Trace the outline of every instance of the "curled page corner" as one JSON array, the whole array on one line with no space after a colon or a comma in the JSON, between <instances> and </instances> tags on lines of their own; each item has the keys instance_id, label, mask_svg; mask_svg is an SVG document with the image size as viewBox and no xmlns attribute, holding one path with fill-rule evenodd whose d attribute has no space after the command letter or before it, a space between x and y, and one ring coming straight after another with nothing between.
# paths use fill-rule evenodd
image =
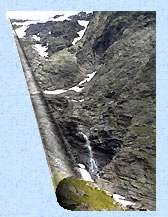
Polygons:
<instances>
[{"instance_id":1,"label":"curled page corner","mask_svg":"<svg viewBox=\"0 0 168 217\"><path fill-rule=\"evenodd\" d=\"M58 203L66 209L76 211L109 211L156 210L156 143L155 104L156 94L155 75L156 65L155 43L156 32L155 28L156 20L156 12L106 11L69 11L35 12L6 13L11 25L14 37L20 58L24 74L39 130Z\"/></svg>"},{"instance_id":2,"label":"curled page corner","mask_svg":"<svg viewBox=\"0 0 168 217\"><path fill-rule=\"evenodd\" d=\"M23 69L25 78L29 92L33 107L40 132L41 137L44 147L50 170L51 170L51 174L55 174L60 173L67 174L64 176L73 176L73 171L72 173L73 168L72 164L73 160L74 159L67 155L69 153L65 147L66 145L67 147L67 142L63 135L61 130L59 126L59 124L55 123L52 116L48 111L47 103L46 103L42 93L40 90L39 86L34 77L27 59L21 46L17 35L14 29L13 30L14 36L18 51ZM52 165L52 161L54 162L54 166Z\"/></svg>"}]
</instances>

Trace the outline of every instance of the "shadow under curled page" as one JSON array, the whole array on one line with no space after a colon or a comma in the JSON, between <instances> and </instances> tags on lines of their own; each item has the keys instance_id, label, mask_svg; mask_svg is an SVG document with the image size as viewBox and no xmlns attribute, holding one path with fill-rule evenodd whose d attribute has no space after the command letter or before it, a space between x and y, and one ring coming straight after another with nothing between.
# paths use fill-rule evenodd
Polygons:
<instances>
[{"instance_id":1,"label":"shadow under curled page","mask_svg":"<svg viewBox=\"0 0 168 217\"><path fill-rule=\"evenodd\" d=\"M73 210L98 210L102 211L125 210L156 210L156 117L155 113L156 101L156 86L155 82L156 72L156 13L151 11L119 11L73 12L67 11L57 12L44 12L45 17L39 17L36 10L36 18L33 18L33 12L26 17L17 18L13 15L9 15L11 25L22 65L41 136L57 199L60 205L66 209Z\"/></svg>"}]
</instances>

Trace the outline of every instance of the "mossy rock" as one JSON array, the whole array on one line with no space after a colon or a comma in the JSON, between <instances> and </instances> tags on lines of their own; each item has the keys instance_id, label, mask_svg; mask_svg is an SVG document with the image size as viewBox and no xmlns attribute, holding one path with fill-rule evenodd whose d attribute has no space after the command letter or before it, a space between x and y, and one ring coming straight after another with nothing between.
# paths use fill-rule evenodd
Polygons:
<instances>
[{"instance_id":1,"label":"mossy rock","mask_svg":"<svg viewBox=\"0 0 168 217\"><path fill-rule=\"evenodd\" d=\"M134 130L139 133L148 132L148 133L153 132L153 127L149 126L137 126L133 128L135 129Z\"/></svg>"},{"instance_id":2,"label":"mossy rock","mask_svg":"<svg viewBox=\"0 0 168 217\"><path fill-rule=\"evenodd\" d=\"M98 186L91 182L73 178L66 178L60 182L57 187L56 192L57 200L58 202L63 208L74 211L84 210L91 211L105 211L103 210L110 211L120 211L124 210L124 207L116 201L110 196L102 189L98 188Z\"/></svg>"}]
</instances>

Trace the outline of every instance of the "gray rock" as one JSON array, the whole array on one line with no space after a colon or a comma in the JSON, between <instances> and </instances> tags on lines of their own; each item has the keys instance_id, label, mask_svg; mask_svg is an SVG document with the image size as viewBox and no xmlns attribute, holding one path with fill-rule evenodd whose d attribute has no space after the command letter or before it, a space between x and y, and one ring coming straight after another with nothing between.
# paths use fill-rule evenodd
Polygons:
<instances>
[{"instance_id":1,"label":"gray rock","mask_svg":"<svg viewBox=\"0 0 168 217\"><path fill-rule=\"evenodd\" d=\"M77 21L54 24L52 34L49 38L46 32L41 30L43 25L39 24L37 31L41 31L41 39L44 43L49 41L50 56L48 61L43 60L35 53L33 53L31 47L32 43L28 35L35 34L36 28L32 26L27 32L27 37L23 43L23 45L34 74L41 90L67 89L78 84L81 81L90 73L96 71L97 72L90 82L83 84L84 89L79 93L71 91L55 96L43 94L49 111L53 118L53 123L58 123L62 134L66 139L73 157L77 163L83 163L89 170L89 153L84 140L79 131L88 132L94 156L100 170L100 179L97 179L97 184L112 193L117 193L122 195L138 204L135 209L143 209L156 210L156 130L155 110L156 106L156 88L155 79L156 65L155 40L156 32L155 28L156 18L155 12L126 12L122 11L115 12L105 11L103 12L94 12L91 20L83 38L74 46L70 45L77 31L82 28L75 23ZM48 22L44 27L48 30L53 24ZM73 34L68 32L73 24ZM59 34L59 40L55 39ZM85 101L80 102L81 98ZM58 31L60 26L61 32Z\"/></svg>"}]
</instances>

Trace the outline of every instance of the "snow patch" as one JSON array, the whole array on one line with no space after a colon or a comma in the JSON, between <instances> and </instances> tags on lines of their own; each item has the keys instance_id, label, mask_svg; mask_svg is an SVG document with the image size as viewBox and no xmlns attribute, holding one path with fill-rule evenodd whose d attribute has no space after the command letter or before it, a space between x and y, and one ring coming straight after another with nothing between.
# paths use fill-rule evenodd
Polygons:
<instances>
[{"instance_id":1,"label":"snow patch","mask_svg":"<svg viewBox=\"0 0 168 217\"><path fill-rule=\"evenodd\" d=\"M79 25L84 26L86 28L89 22L89 21L82 20L78 20Z\"/></svg>"},{"instance_id":2,"label":"snow patch","mask_svg":"<svg viewBox=\"0 0 168 217\"><path fill-rule=\"evenodd\" d=\"M37 44L33 45L34 49L38 51L39 55L43 57L47 57L48 55L48 53L46 51L48 48L44 46L41 46L41 44Z\"/></svg>"},{"instance_id":3,"label":"snow patch","mask_svg":"<svg viewBox=\"0 0 168 217\"><path fill-rule=\"evenodd\" d=\"M79 164L77 165L81 168L78 168L79 171L81 175L81 178L86 181L89 181L94 182L92 178L91 177L90 173L86 170L84 165L83 164Z\"/></svg>"},{"instance_id":4,"label":"snow patch","mask_svg":"<svg viewBox=\"0 0 168 217\"><path fill-rule=\"evenodd\" d=\"M19 38L23 38L26 34L26 32L25 32L28 27L29 29L29 25L34 24L36 24L40 21L35 20L37 21L31 21L19 22L15 22L11 24L14 25L22 25L22 26L16 29L15 28L16 33Z\"/></svg>"},{"instance_id":5,"label":"snow patch","mask_svg":"<svg viewBox=\"0 0 168 217\"><path fill-rule=\"evenodd\" d=\"M85 169L85 165L79 163L78 165L80 168Z\"/></svg>"},{"instance_id":6,"label":"snow patch","mask_svg":"<svg viewBox=\"0 0 168 217\"><path fill-rule=\"evenodd\" d=\"M86 78L77 85L81 85L85 83L85 82L89 82L94 76L96 73L96 71L90 74L87 74L88 78Z\"/></svg>"},{"instance_id":7,"label":"snow patch","mask_svg":"<svg viewBox=\"0 0 168 217\"><path fill-rule=\"evenodd\" d=\"M68 89L69 90L59 89L53 91L49 91L45 90L44 93L45 94L57 94L55 95L59 94L64 93L71 90L76 92L80 92L82 91L84 87L79 87L80 85L86 83L84 82L89 82L94 76L96 73L96 71L90 74L87 74L87 78L86 78L77 85Z\"/></svg>"},{"instance_id":8,"label":"snow patch","mask_svg":"<svg viewBox=\"0 0 168 217\"><path fill-rule=\"evenodd\" d=\"M40 37L39 37L35 35L33 35L32 38L37 41L40 41Z\"/></svg>"},{"instance_id":9,"label":"snow patch","mask_svg":"<svg viewBox=\"0 0 168 217\"><path fill-rule=\"evenodd\" d=\"M18 19L27 20L25 19L31 20L29 19L34 20L38 20L43 21L45 22L50 20L54 21L58 19L59 18L52 18L56 15L64 15L69 16L78 14L81 11L8 11L6 14L6 18L9 19L7 18L14 19ZM91 11L84 11L87 13L93 12Z\"/></svg>"},{"instance_id":10,"label":"snow patch","mask_svg":"<svg viewBox=\"0 0 168 217\"><path fill-rule=\"evenodd\" d=\"M76 92L81 92L83 88L76 86L73 87L67 90L72 90Z\"/></svg>"},{"instance_id":11,"label":"snow patch","mask_svg":"<svg viewBox=\"0 0 168 217\"><path fill-rule=\"evenodd\" d=\"M89 21L86 21L78 20L79 25L86 27L82 30L81 30L78 32L76 33L80 36L76 38L75 37L72 43L73 45L77 44L75 43L80 40L83 36L86 30L87 26L89 23Z\"/></svg>"},{"instance_id":12,"label":"snow patch","mask_svg":"<svg viewBox=\"0 0 168 217\"><path fill-rule=\"evenodd\" d=\"M47 91L47 90L43 92L46 94L56 94L54 95L60 94L66 92L67 92L67 90L60 89L52 91Z\"/></svg>"},{"instance_id":13,"label":"snow patch","mask_svg":"<svg viewBox=\"0 0 168 217\"><path fill-rule=\"evenodd\" d=\"M122 196L118 194L113 194L113 198L118 202L120 203L125 207L129 205L134 205L136 204L130 201L125 200L125 197Z\"/></svg>"},{"instance_id":14,"label":"snow patch","mask_svg":"<svg viewBox=\"0 0 168 217\"><path fill-rule=\"evenodd\" d=\"M18 28L17 27L16 32L19 38L23 38L26 34L25 31L29 26L31 24L44 23L48 21L58 21L71 20L67 17L78 14L80 11L42 11L8 11L6 14L6 18L9 19L18 19L27 20L23 22L15 22L11 24L15 25L21 25L23 26ZM56 18L52 18L56 15L61 15L61 16L55 19ZM83 25L87 25L85 24L83 23ZM87 13L89 13L88 11ZM88 22L87 20L86 22ZM80 34L82 34L81 32Z\"/></svg>"},{"instance_id":15,"label":"snow patch","mask_svg":"<svg viewBox=\"0 0 168 217\"><path fill-rule=\"evenodd\" d=\"M18 28L15 30L17 35L19 38L23 38L26 34L26 32L25 32L28 27L27 26L23 26L19 28Z\"/></svg>"},{"instance_id":16,"label":"snow patch","mask_svg":"<svg viewBox=\"0 0 168 217\"><path fill-rule=\"evenodd\" d=\"M71 15L68 14L63 14L63 15L55 19L55 21L59 21L70 20L68 17Z\"/></svg>"}]
</instances>

